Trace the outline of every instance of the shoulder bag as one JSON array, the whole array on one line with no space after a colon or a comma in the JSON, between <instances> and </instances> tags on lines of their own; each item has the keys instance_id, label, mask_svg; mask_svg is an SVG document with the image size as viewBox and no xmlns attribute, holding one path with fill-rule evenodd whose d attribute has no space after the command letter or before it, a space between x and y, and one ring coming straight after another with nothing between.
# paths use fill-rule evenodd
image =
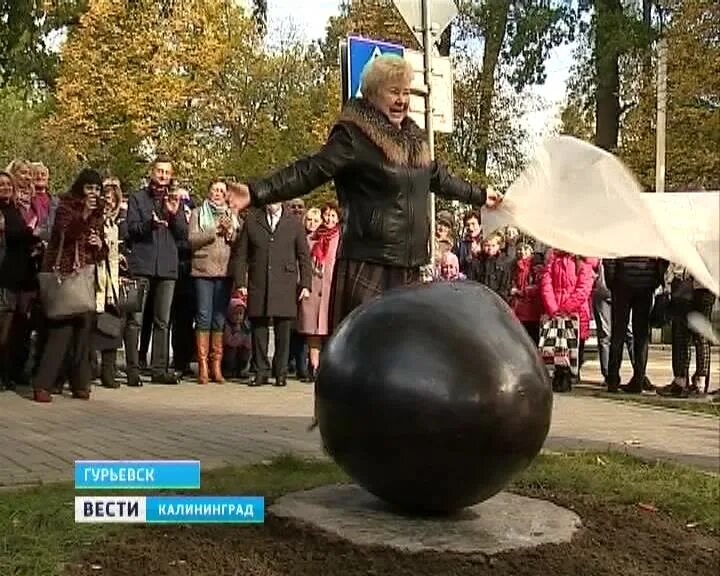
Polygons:
<instances>
[{"instance_id":1,"label":"shoulder bag","mask_svg":"<svg viewBox=\"0 0 720 576\"><path fill-rule=\"evenodd\" d=\"M38 277L40 297L46 317L52 320L66 319L95 311L96 305L95 280L95 264L80 267L79 250L77 240L75 244L75 257L73 271L64 277L60 270L60 265L65 239L65 231L61 233L59 246L55 262L50 272L39 272Z\"/></svg>"},{"instance_id":2,"label":"shoulder bag","mask_svg":"<svg viewBox=\"0 0 720 576\"><path fill-rule=\"evenodd\" d=\"M111 338L119 338L123 332L123 319L117 292L116 293L108 257L106 256L105 261L106 273L112 290L113 298L113 304L107 303L107 290L105 290L106 296L106 300L103 312L98 315L96 321L96 330L102 334Z\"/></svg>"}]
</instances>

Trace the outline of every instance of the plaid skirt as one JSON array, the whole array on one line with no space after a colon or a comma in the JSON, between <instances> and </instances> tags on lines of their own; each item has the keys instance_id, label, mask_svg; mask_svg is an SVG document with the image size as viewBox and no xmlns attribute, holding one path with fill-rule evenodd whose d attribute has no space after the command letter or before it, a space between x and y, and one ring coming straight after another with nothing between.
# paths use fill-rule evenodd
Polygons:
<instances>
[{"instance_id":1,"label":"plaid skirt","mask_svg":"<svg viewBox=\"0 0 720 576\"><path fill-rule=\"evenodd\" d=\"M330 308L329 328L331 333L354 309L367 302L394 288L410 285L421 282L421 273L420 268L407 268L350 260L338 260L335 265L329 304Z\"/></svg>"}]
</instances>

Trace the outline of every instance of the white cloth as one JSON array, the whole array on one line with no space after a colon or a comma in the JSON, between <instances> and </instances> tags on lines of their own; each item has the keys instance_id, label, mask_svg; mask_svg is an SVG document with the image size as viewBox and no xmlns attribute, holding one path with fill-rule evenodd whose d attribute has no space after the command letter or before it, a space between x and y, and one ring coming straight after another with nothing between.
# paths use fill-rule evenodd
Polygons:
<instances>
[{"instance_id":1,"label":"white cloth","mask_svg":"<svg viewBox=\"0 0 720 576\"><path fill-rule=\"evenodd\" d=\"M282 209L281 209L274 213L267 209L267 221L270 229L274 232L282 215Z\"/></svg>"},{"instance_id":2,"label":"white cloth","mask_svg":"<svg viewBox=\"0 0 720 576\"><path fill-rule=\"evenodd\" d=\"M646 194L631 172L614 155L585 142L566 135L548 139L537 152L533 161L507 191L503 203L495 210L483 209L483 226L487 234L509 224L516 227L547 245L589 257L612 258L635 256L659 257L686 267L697 281L715 294L720 294L720 192Z\"/></svg>"}]
</instances>

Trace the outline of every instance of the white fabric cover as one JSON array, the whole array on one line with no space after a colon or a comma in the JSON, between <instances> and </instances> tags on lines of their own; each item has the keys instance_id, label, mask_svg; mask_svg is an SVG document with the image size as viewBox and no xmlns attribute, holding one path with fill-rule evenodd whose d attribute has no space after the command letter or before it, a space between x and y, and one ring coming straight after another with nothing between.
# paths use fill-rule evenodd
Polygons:
<instances>
[{"instance_id":1,"label":"white fabric cover","mask_svg":"<svg viewBox=\"0 0 720 576\"><path fill-rule=\"evenodd\" d=\"M586 142L567 136L558 136L547 140L538 150L533 161L507 191L503 203L495 210L482 209L483 227L486 233L508 225L514 226L547 245L585 256L604 258L635 256L660 257L687 268L697 281L717 295L720 291L720 192L663 193L644 193L631 171L615 156Z\"/></svg>"}]
</instances>

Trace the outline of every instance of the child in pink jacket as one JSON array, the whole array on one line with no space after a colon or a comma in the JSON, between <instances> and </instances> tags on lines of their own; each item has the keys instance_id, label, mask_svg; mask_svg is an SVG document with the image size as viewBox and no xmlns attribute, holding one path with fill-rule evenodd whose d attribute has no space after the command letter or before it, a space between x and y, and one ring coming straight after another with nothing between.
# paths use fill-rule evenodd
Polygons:
<instances>
[{"instance_id":1,"label":"child in pink jacket","mask_svg":"<svg viewBox=\"0 0 720 576\"><path fill-rule=\"evenodd\" d=\"M579 320L579 351L578 368L582 365L585 340L590 336L590 322L591 314L590 299L595 278L595 269L597 265L596 259L584 258L559 250L551 250L548 254L540 285L540 293L545 313L551 318L558 316L577 316ZM572 376L569 369L556 369L553 379L553 389L557 391L569 391L572 386Z\"/></svg>"}]
</instances>

